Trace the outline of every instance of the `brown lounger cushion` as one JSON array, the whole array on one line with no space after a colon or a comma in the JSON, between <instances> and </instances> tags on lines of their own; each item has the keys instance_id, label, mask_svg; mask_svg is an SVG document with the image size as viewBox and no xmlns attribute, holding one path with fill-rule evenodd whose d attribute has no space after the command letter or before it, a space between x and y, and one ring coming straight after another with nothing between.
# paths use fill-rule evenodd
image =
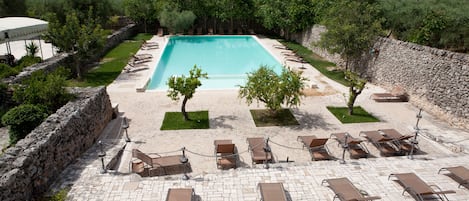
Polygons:
<instances>
[{"instance_id":1,"label":"brown lounger cushion","mask_svg":"<svg viewBox=\"0 0 469 201\"><path fill-rule=\"evenodd\" d=\"M191 188L182 188L178 189L172 188L168 190L166 201L192 201L193 195L193 189Z\"/></svg>"},{"instance_id":2,"label":"brown lounger cushion","mask_svg":"<svg viewBox=\"0 0 469 201\"><path fill-rule=\"evenodd\" d=\"M264 150L265 142L264 138L247 138L247 141L249 145L249 148L251 152L251 157L253 161L253 163L262 163L266 161L271 161L272 159L272 154L271 152L267 152Z\"/></svg>"},{"instance_id":3,"label":"brown lounger cushion","mask_svg":"<svg viewBox=\"0 0 469 201\"><path fill-rule=\"evenodd\" d=\"M351 183L349 179L345 178L338 178L334 179L328 179L324 180L329 184L329 186L340 200L350 201L355 200L373 200L380 199L382 198L378 196L374 196L366 197L361 193L359 189L358 189Z\"/></svg>"},{"instance_id":4,"label":"brown lounger cushion","mask_svg":"<svg viewBox=\"0 0 469 201\"><path fill-rule=\"evenodd\" d=\"M262 200L265 201L287 201L286 195L282 183L259 183L259 187L261 195Z\"/></svg>"},{"instance_id":5,"label":"brown lounger cushion","mask_svg":"<svg viewBox=\"0 0 469 201\"><path fill-rule=\"evenodd\" d=\"M444 169L450 172L453 175L449 175L454 179L460 184L459 186L465 185L464 186L467 188L469 184L469 171L466 167L462 166L458 166L454 167L450 167L442 168L440 171Z\"/></svg>"},{"instance_id":6,"label":"brown lounger cushion","mask_svg":"<svg viewBox=\"0 0 469 201\"><path fill-rule=\"evenodd\" d=\"M392 174L389 176L393 176L397 178L399 182L404 188L404 190L412 194L416 194L416 196L420 196L436 194L441 194L454 193L456 192L451 190L445 191L435 191L426 183L413 173L402 173L400 174Z\"/></svg>"}]
</instances>

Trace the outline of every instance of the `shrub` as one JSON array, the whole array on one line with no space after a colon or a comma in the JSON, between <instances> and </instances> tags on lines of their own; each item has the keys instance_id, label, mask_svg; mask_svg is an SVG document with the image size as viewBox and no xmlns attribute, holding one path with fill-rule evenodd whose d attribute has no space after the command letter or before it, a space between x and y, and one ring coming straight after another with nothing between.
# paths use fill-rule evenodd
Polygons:
<instances>
[{"instance_id":1,"label":"shrub","mask_svg":"<svg viewBox=\"0 0 469 201\"><path fill-rule=\"evenodd\" d=\"M3 83L0 83L0 118L8 111L7 98L8 98L6 94L7 93L8 85ZM0 120L0 127L3 126L3 125Z\"/></svg>"},{"instance_id":2,"label":"shrub","mask_svg":"<svg viewBox=\"0 0 469 201\"><path fill-rule=\"evenodd\" d=\"M41 123L48 116L44 109L39 106L35 105L28 104L24 104L13 108L6 113L2 118L2 123L9 126L9 132L10 144L16 144L16 142L22 139Z\"/></svg>"},{"instance_id":3,"label":"shrub","mask_svg":"<svg viewBox=\"0 0 469 201\"><path fill-rule=\"evenodd\" d=\"M2 63L0 63L0 79L5 78L18 74L17 70L14 68L13 68L6 64Z\"/></svg>"},{"instance_id":4,"label":"shrub","mask_svg":"<svg viewBox=\"0 0 469 201\"><path fill-rule=\"evenodd\" d=\"M74 97L66 91L65 86L66 81L66 77L70 72L63 68L60 68L55 71L46 75L43 71L38 71L32 74L30 78L24 81L23 81L22 85L16 86L13 96L14 100L20 103L27 104L39 104L44 105L47 109L48 113L52 113Z\"/></svg>"},{"instance_id":5,"label":"shrub","mask_svg":"<svg viewBox=\"0 0 469 201\"><path fill-rule=\"evenodd\" d=\"M23 56L18 62L17 68L19 68L19 70L24 69L22 68L27 67L40 62L43 60L39 57L33 56Z\"/></svg>"}]
</instances>

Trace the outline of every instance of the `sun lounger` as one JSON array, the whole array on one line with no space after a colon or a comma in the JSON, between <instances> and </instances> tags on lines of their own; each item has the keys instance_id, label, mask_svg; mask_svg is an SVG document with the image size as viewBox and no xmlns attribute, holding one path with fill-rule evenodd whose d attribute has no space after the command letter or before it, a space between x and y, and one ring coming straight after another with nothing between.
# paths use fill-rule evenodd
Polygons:
<instances>
[{"instance_id":1,"label":"sun lounger","mask_svg":"<svg viewBox=\"0 0 469 201\"><path fill-rule=\"evenodd\" d=\"M347 133L334 133L330 135L330 139L331 138L335 139L338 143L339 147L341 145L347 144L346 148L347 150L350 154L350 158L354 158L354 159L367 157L369 156L369 152L365 145L362 144L363 140L356 138L352 136Z\"/></svg>"},{"instance_id":2,"label":"sun lounger","mask_svg":"<svg viewBox=\"0 0 469 201\"><path fill-rule=\"evenodd\" d=\"M462 166L458 166L454 167L451 167L441 168L438 172L439 175L441 171L445 170L451 173L448 175L451 177L459 183L459 186L457 187L465 186L467 189L469 186L469 171L466 167Z\"/></svg>"},{"instance_id":3,"label":"sun lounger","mask_svg":"<svg viewBox=\"0 0 469 201\"><path fill-rule=\"evenodd\" d=\"M134 159L138 159L144 163L146 167L150 169L149 171L151 171L151 169L158 169L166 175L168 173L167 169L174 169L178 167L179 166L184 166L185 164L180 161L181 156L183 155L162 156L159 155L153 156L148 155L144 153L137 149L133 149L132 152L132 156ZM132 163L136 162L135 160L131 160Z\"/></svg>"},{"instance_id":4,"label":"sun lounger","mask_svg":"<svg viewBox=\"0 0 469 201\"><path fill-rule=\"evenodd\" d=\"M392 177L395 177L400 184L404 189L402 194L406 193L407 192L411 195L416 199L422 201L424 200L424 197L429 196L436 195L439 199L444 200L443 197L447 200L448 200L445 194L454 193L456 192L452 190L450 190L442 191L438 186L434 185L429 185L426 183L419 177L413 173L402 173L400 174L393 174L389 175L388 180Z\"/></svg>"},{"instance_id":5,"label":"sun lounger","mask_svg":"<svg viewBox=\"0 0 469 201\"><path fill-rule=\"evenodd\" d=\"M214 33L213 28L208 28L207 31L208 36L209 35L213 35Z\"/></svg>"},{"instance_id":6,"label":"sun lounger","mask_svg":"<svg viewBox=\"0 0 469 201\"><path fill-rule=\"evenodd\" d=\"M386 156L394 155L398 152L397 151L393 146L395 146L392 144L393 140L394 139L383 135L378 131L361 131L359 135L363 136L379 150L380 154Z\"/></svg>"},{"instance_id":7,"label":"sun lounger","mask_svg":"<svg viewBox=\"0 0 469 201\"><path fill-rule=\"evenodd\" d=\"M342 201L361 201L374 200L381 199L381 197L377 196L365 196L362 190L357 189L351 182L348 178L336 178L334 179L324 179L322 182L322 186L324 183L328 183L329 187L335 194L333 200L337 198Z\"/></svg>"},{"instance_id":8,"label":"sun lounger","mask_svg":"<svg viewBox=\"0 0 469 201\"><path fill-rule=\"evenodd\" d=\"M142 70L149 69L149 66L147 64L139 63L129 62L127 66L123 68L124 72L125 72L129 73L138 71Z\"/></svg>"},{"instance_id":9,"label":"sun lounger","mask_svg":"<svg viewBox=\"0 0 469 201\"><path fill-rule=\"evenodd\" d=\"M287 201L287 200L284 188L282 183L259 183L258 186L259 189L261 194L261 200L264 201Z\"/></svg>"},{"instance_id":10,"label":"sun lounger","mask_svg":"<svg viewBox=\"0 0 469 201\"><path fill-rule=\"evenodd\" d=\"M135 60L139 60L152 59L153 57L153 55L151 54L136 54L131 57L135 59Z\"/></svg>"},{"instance_id":11,"label":"sun lounger","mask_svg":"<svg viewBox=\"0 0 469 201\"><path fill-rule=\"evenodd\" d=\"M248 29L248 33L251 35L256 35L255 31L252 29Z\"/></svg>"},{"instance_id":12,"label":"sun lounger","mask_svg":"<svg viewBox=\"0 0 469 201\"><path fill-rule=\"evenodd\" d=\"M408 97L405 95L394 95L390 93L375 93L371 95L371 97L374 101L379 102L406 102L408 101Z\"/></svg>"},{"instance_id":13,"label":"sun lounger","mask_svg":"<svg viewBox=\"0 0 469 201\"><path fill-rule=\"evenodd\" d=\"M311 154L312 159L313 161L318 160L328 160L332 158L327 148L326 144L328 140L328 138L317 138L317 137L313 135L311 136L298 136L297 139L298 140L302 142L304 147L308 148L308 149Z\"/></svg>"},{"instance_id":14,"label":"sun lounger","mask_svg":"<svg viewBox=\"0 0 469 201\"><path fill-rule=\"evenodd\" d=\"M294 56L288 56L284 59L287 61L289 61L299 63L307 63L307 61L306 61L300 57Z\"/></svg>"},{"instance_id":15,"label":"sun lounger","mask_svg":"<svg viewBox=\"0 0 469 201\"><path fill-rule=\"evenodd\" d=\"M168 191L167 198L166 196L166 201L194 201L195 199L195 194L193 189L191 188L170 188Z\"/></svg>"},{"instance_id":16,"label":"sun lounger","mask_svg":"<svg viewBox=\"0 0 469 201\"><path fill-rule=\"evenodd\" d=\"M396 130L394 129L381 129L377 131L381 132L384 135L393 139L393 143L400 149L398 150L404 153L409 153L412 149L412 143L408 140L412 140L410 139L415 136L411 135L403 135ZM417 150L417 147L414 147L414 151Z\"/></svg>"},{"instance_id":17,"label":"sun lounger","mask_svg":"<svg viewBox=\"0 0 469 201\"><path fill-rule=\"evenodd\" d=\"M231 140L214 140L216 159L217 163L217 167L223 169L236 168L235 143L234 145Z\"/></svg>"},{"instance_id":18,"label":"sun lounger","mask_svg":"<svg viewBox=\"0 0 469 201\"><path fill-rule=\"evenodd\" d=\"M288 58L300 58L295 52L291 51L282 51L281 53Z\"/></svg>"},{"instance_id":19,"label":"sun lounger","mask_svg":"<svg viewBox=\"0 0 469 201\"><path fill-rule=\"evenodd\" d=\"M203 30L204 29L200 27L196 29L197 33L197 35L202 35Z\"/></svg>"},{"instance_id":20,"label":"sun lounger","mask_svg":"<svg viewBox=\"0 0 469 201\"><path fill-rule=\"evenodd\" d=\"M280 49L288 50L290 49L283 45L273 44L275 45L271 45L275 48Z\"/></svg>"},{"instance_id":21,"label":"sun lounger","mask_svg":"<svg viewBox=\"0 0 469 201\"><path fill-rule=\"evenodd\" d=\"M237 31L237 35L243 35L243 31L242 28L238 28Z\"/></svg>"},{"instance_id":22,"label":"sun lounger","mask_svg":"<svg viewBox=\"0 0 469 201\"><path fill-rule=\"evenodd\" d=\"M144 40L143 41L142 45L145 46L149 47L152 46L158 46L160 45L156 42L151 42Z\"/></svg>"},{"instance_id":23,"label":"sun lounger","mask_svg":"<svg viewBox=\"0 0 469 201\"><path fill-rule=\"evenodd\" d=\"M264 138L247 138L247 140L250 153L251 151L251 156L253 164L266 163L272 161L272 154L270 148L266 142Z\"/></svg>"}]
</instances>

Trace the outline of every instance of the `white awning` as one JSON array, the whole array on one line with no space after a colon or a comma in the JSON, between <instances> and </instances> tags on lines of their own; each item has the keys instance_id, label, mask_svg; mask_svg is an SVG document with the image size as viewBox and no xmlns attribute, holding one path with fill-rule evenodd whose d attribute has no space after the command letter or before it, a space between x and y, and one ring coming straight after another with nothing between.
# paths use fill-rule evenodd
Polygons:
<instances>
[{"instance_id":1,"label":"white awning","mask_svg":"<svg viewBox=\"0 0 469 201\"><path fill-rule=\"evenodd\" d=\"M4 43L7 36L9 39L9 41L23 40L35 38L39 37L43 33L47 31L48 26L48 22L39 19L24 17L5 17L0 19L0 43Z\"/></svg>"}]
</instances>

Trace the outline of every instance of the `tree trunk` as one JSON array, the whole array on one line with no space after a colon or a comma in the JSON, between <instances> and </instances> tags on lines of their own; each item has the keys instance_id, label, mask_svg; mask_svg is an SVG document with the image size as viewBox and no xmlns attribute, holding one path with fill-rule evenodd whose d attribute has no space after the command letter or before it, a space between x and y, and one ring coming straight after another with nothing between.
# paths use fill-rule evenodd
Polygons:
<instances>
[{"instance_id":1,"label":"tree trunk","mask_svg":"<svg viewBox=\"0 0 469 201\"><path fill-rule=\"evenodd\" d=\"M348 69L349 62L347 57L345 60L345 71L349 70Z\"/></svg>"},{"instance_id":2,"label":"tree trunk","mask_svg":"<svg viewBox=\"0 0 469 201\"><path fill-rule=\"evenodd\" d=\"M184 117L185 122L186 121L190 120L187 113L185 109L186 104L188 100L189 99L185 96L183 100L182 107L181 106L181 111Z\"/></svg>"},{"instance_id":3,"label":"tree trunk","mask_svg":"<svg viewBox=\"0 0 469 201\"><path fill-rule=\"evenodd\" d=\"M82 75L81 71L80 64L78 57L77 55L76 57L77 52L73 52L74 56L73 57L76 73L77 78L80 82L82 79Z\"/></svg>"},{"instance_id":4,"label":"tree trunk","mask_svg":"<svg viewBox=\"0 0 469 201\"><path fill-rule=\"evenodd\" d=\"M351 86L349 90L349 99L347 105L348 109L348 113L349 115L353 115L353 111L354 103L358 95L356 91L354 90L352 86Z\"/></svg>"}]
</instances>

